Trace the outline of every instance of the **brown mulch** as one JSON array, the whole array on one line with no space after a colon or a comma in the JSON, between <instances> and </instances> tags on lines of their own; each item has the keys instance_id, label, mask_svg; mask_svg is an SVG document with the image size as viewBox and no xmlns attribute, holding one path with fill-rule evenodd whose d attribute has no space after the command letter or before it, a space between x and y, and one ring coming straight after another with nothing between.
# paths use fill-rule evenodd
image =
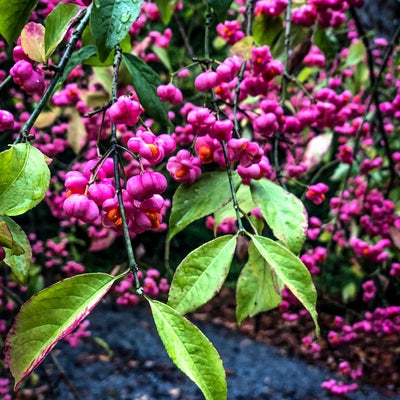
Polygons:
<instances>
[{"instance_id":1,"label":"brown mulch","mask_svg":"<svg viewBox=\"0 0 400 400\"><path fill-rule=\"evenodd\" d=\"M326 336L330 329L334 330L333 323L334 315L320 310L319 315L319 322L321 334L317 341L321 348L319 352L314 352L301 343L305 336L315 337L313 321L307 315L294 321L287 321L283 319L281 313L277 309L262 313L252 318L245 319L240 327L237 326L235 314L235 295L232 289L224 288L214 299L192 314L193 319L199 320L225 326L230 329L238 331L251 338L271 345L278 346L285 354L297 356L312 364L329 368L332 372L337 372L339 363L347 360L353 368L361 364L363 369L363 374L359 382L384 389L384 394L389 397L400 396L400 337L396 335L383 336L379 337L373 334L359 338L350 344L333 348L326 340Z\"/></svg>"}]
</instances>

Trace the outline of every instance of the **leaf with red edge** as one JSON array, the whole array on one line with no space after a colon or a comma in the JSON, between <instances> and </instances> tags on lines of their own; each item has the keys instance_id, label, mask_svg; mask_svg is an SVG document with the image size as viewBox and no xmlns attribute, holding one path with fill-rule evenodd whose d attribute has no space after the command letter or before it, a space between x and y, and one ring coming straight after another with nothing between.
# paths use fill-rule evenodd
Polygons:
<instances>
[{"instance_id":1,"label":"leaf with red edge","mask_svg":"<svg viewBox=\"0 0 400 400\"><path fill-rule=\"evenodd\" d=\"M20 387L22 381L39 365L56 344L71 332L92 310L108 291L112 285L120 276L115 277L104 273L88 273L65 279L37 293L22 306L7 336L5 344L5 358L15 380L15 391Z\"/></svg>"},{"instance_id":2,"label":"leaf with red edge","mask_svg":"<svg viewBox=\"0 0 400 400\"><path fill-rule=\"evenodd\" d=\"M21 45L24 51L28 56L32 60L43 63L46 61L45 52L45 27L41 24L33 22L29 22L23 29L21 33Z\"/></svg>"}]
</instances>

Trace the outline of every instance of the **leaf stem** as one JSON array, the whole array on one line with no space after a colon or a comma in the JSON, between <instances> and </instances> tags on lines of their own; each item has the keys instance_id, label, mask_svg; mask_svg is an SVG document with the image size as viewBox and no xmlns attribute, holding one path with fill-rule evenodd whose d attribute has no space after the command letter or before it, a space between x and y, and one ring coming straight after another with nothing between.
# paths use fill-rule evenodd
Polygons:
<instances>
[{"instance_id":1,"label":"leaf stem","mask_svg":"<svg viewBox=\"0 0 400 400\"><path fill-rule=\"evenodd\" d=\"M89 22L90 12L91 14L92 4L90 4L83 15L79 24L72 34L70 41L66 44L66 49L56 69L56 71L50 82L50 83L42 97L34 109L31 115L22 128L14 144L26 141L29 136L29 133L38 117L42 111L57 85L67 65L79 39Z\"/></svg>"}]
</instances>

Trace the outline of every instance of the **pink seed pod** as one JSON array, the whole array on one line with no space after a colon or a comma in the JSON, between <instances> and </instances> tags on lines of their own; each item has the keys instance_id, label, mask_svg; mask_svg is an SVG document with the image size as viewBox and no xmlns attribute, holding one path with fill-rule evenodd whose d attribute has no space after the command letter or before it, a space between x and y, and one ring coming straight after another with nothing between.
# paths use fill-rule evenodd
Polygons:
<instances>
[{"instance_id":1,"label":"pink seed pod","mask_svg":"<svg viewBox=\"0 0 400 400\"><path fill-rule=\"evenodd\" d=\"M9 111L5 110L0 110L0 132L4 132L2 131L13 129L14 125L14 116Z\"/></svg>"},{"instance_id":2,"label":"pink seed pod","mask_svg":"<svg viewBox=\"0 0 400 400\"><path fill-rule=\"evenodd\" d=\"M167 180L161 173L157 172L150 171L146 171L139 175L135 175L128 179L126 187L127 192L135 199L142 201L150 197L155 194L161 194L166 190L167 186Z\"/></svg>"},{"instance_id":3,"label":"pink seed pod","mask_svg":"<svg viewBox=\"0 0 400 400\"><path fill-rule=\"evenodd\" d=\"M0 261L3 261L5 259L6 255L4 248L1 246L0 247Z\"/></svg>"},{"instance_id":4,"label":"pink seed pod","mask_svg":"<svg viewBox=\"0 0 400 400\"><path fill-rule=\"evenodd\" d=\"M44 93L46 88L43 76L37 72L33 71L30 77L21 83L21 87L28 93L31 94L35 94L35 93L41 96Z\"/></svg>"},{"instance_id":5,"label":"pink seed pod","mask_svg":"<svg viewBox=\"0 0 400 400\"><path fill-rule=\"evenodd\" d=\"M217 87L220 82L219 77L219 75L214 71L205 71L197 76L194 82L194 85L197 90L202 91L207 91L216 87Z\"/></svg>"},{"instance_id":6,"label":"pink seed pod","mask_svg":"<svg viewBox=\"0 0 400 400\"><path fill-rule=\"evenodd\" d=\"M30 78L33 72L33 69L32 64L25 60L19 60L10 70L10 74L13 78L15 83L20 84Z\"/></svg>"},{"instance_id":7,"label":"pink seed pod","mask_svg":"<svg viewBox=\"0 0 400 400\"><path fill-rule=\"evenodd\" d=\"M64 181L65 186L70 192L70 194L74 193L75 194L82 194L85 192L88 181L84 175L78 171L70 171L66 174L65 179L65 183Z\"/></svg>"},{"instance_id":8,"label":"pink seed pod","mask_svg":"<svg viewBox=\"0 0 400 400\"><path fill-rule=\"evenodd\" d=\"M74 217L84 222L91 223L95 221L99 216L99 209L95 202L89 199L86 195L80 194L72 194L65 200L63 205L63 209L67 216Z\"/></svg>"},{"instance_id":9,"label":"pink seed pod","mask_svg":"<svg viewBox=\"0 0 400 400\"><path fill-rule=\"evenodd\" d=\"M108 114L112 122L116 124L125 124L131 126L135 125L138 121L141 113L142 113L142 109L139 102L132 99L128 96L124 95L119 97L117 101L107 110Z\"/></svg>"},{"instance_id":10,"label":"pink seed pod","mask_svg":"<svg viewBox=\"0 0 400 400\"><path fill-rule=\"evenodd\" d=\"M163 102L169 102L173 105L177 105L181 103L183 100L183 96L181 90L176 87L171 83L170 83L166 85L161 85L157 87L157 94Z\"/></svg>"},{"instance_id":11,"label":"pink seed pod","mask_svg":"<svg viewBox=\"0 0 400 400\"><path fill-rule=\"evenodd\" d=\"M220 141L227 141L232 138L233 126L233 124L231 120L227 119L223 120L218 120L214 123L213 127L209 132L209 136L216 139Z\"/></svg>"},{"instance_id":12,"label":"pink seed pod","mask_svg":"<svg viewBox=\"0 0 400 400\"><path fill-rule=\"evenodd\" d=\"M113 186L107 181L101 181L99 182L95 182L91 185L89 186L88 190L88 194L91 199L99 206L101 206L106 199L113 198L115 193L115 190Z\"/></svg>"}]
</instances>

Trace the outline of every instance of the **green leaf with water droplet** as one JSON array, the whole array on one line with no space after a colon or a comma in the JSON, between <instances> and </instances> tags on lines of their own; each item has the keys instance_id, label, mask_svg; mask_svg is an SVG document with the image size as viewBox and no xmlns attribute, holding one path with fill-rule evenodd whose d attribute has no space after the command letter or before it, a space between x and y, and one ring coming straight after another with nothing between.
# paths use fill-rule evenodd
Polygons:
<instances>
[{"instance_id":1,"label":"green leaf with water droplet","mask_svg":"<svg viewBox=\"0 0 400 400\"><path fill-rule=\"evenodd\" d=\"M12 219L6 216L0 216L0 224L6 224L8 230L10 234L9 238L11 239L11 246L4 247L6 255L4 263L9 266L14 276L20 284L26 286L27 284L28 275L32 259L32 253L30 243L26 235L19 225Z\"/></svg>"},{"instance_id":2,"label":"green leaf with water droplet","mask_svg":"<svg viewBox=\"0 0 400 400\"><path fill-rule=\"evenodd\" d=\"M50 172L45 160L45 156L37 149L28 143L20 143L22 144L13 145L7 150L0 153L0 215L4 215L13 216L22 214L39 204L44 197L50 181Z\"/></svg>"},{"instance_id":3,"label":"green leaf with water droplet","mask_svg":"<svg viewBox=\"0 0 400 400\"><path fill-rule=\"evenodd\" d=\"M276 275L271 267L261 255L255 246L253 242L250 242L248 252L248 260L241 272L238 279L236 289L236 318L239 325L242 323L243 319L249 316L252 317L261 312L270 310L278 306L282 299L279 288Z\"/></svg>"},{"instance_id":4,"label":"green leaf with water droplet","mask_svg":"<svg viewBox=\"0 0 400 400\"><path fill-rule=\"evenodd\" d=\"M288 192L278 185L268 180L264 179L257 181L252 180L251 187L251 191L254 203L256 203L269 226L272 230L276 238L280 239L291 251L297 254L300 252L306 238L306 233L308 226L308 219L306 210L302 202L294 195Z\"/></svg>"},{"instance_id":5,"label":"green leaf with water droplet","mask_svg":"<svg viewBox=\"0 0 400 400\"><path fill-rule=\"evenodd\" d=\"M203 305L216 295L220 290L227 277L235 250L237 237L232 235L225 235L206 243L189 253L179 265L176 270L170 288L168 300L168 304L181 314L186 314L194 310Z\"/></svg>"},{"instance_id":6,"label":"green leaf with water droplet","mask_svg":"<svg viewBox=\"0 0 400 400\"><path fill-rule=\"evenodd\" d=\"M143 0L98 0L92 10L90 18L90 28L96 43L99 58L103 63L111 51L128 33L133 23L139 15L142 7Z\"/></svg>"},{"instance_id":7,"label":"green leaf with water droplet","mask_svg":"<svg viewBox=\"0 0 400 400\"><path fill-rule=\"evenodd\" d=\"M149 115L165 127L171 126L171 122L168 116L167 110L157 94L156 89L161 84L159 76L153 69L133 54L123 53L123 59L131 78L132 84L139 99L141 104Z\"/></svg>"},{"instance_id":8,"label":"green leaf with water droplet","mask_svg":"<svg viewBox=\"0 0 400 400\"><path fill-rule=\"evenodd\" d=\"M303 305L309 312L314 322L316 329L316 333L319 334L319 327L317 319L316 303L317 299L317 293L310 274L307 268L300 259L285 247L270 239L262 236L254 235L249 235L253 243L262 257L267 262L282 284L286 286Z\"/></svg>"},{"instance_id":9,"label":"green leaf with water droplet","mask_svg":"<svg viewBox=\"0 0 400 400\"><path fill-rule=\"evenodd\" d=\"M227 388L225 372L221 359L217 351L211 343L198 328L177 312L172 308L165 304L158 301L146 298L150 305L158 333L169 356L176 366L192 380L201 390L206 400L227 400Z\"/></svg>"},{"instance_id":10,"label":"green leaf with water droplet","mask_svg":"<svg viewBox=\"0 0 400 400\"><path fill-rule=\"evenodd\" d=\"M17 390L21 383L43 360L56 344L75 328L92 310L108 291L116 280L120 278L103 273L92 273L77 275L59 282L37 293L22 306L7 336L5 344L5 352L12 374L15 379L15 389Z\"/></svg>"},{"instance_id":11,"label":"green leaf with water droplet","mask_svg":"<svg viewBox=\"0 0 400 400\"><path fill-rule=\"evenodd\" d=\"M191 223L205 216L212 214L226 205L232 200L228 177L226 171L218 171L202 174L201 179L190 185L180 184L173 197L169 226L169 240ZM238 186L240 182L240 178L237 174L233 174L234 185Z\"/></svg>"},{"instance_id":12,"label":"green leaf with water droplet","mask_svg":"<svg viewBox=\"0 0 400 400\"><path fill-rule=\"evenodd\" d=\"M18 39L23 28L28 21L31 14L39 2L39 0L6 0L0 1L0 33L6 40L8 44L10 44Z\"/></svg>"},{"instance_id":13,"label":"green leaf with water droplet","mask_svg":"<svg viewBox=\"0 0 400 400\"><path fill-rule=\"evenodd\" d=\"M46 18L45 23L45 34L44 38L45 50L45 55L46 59L51 56L60 42L61 42L76 17L82 8L73 4L59 3L53 10Z\"/></svg>"}]
</instances>

